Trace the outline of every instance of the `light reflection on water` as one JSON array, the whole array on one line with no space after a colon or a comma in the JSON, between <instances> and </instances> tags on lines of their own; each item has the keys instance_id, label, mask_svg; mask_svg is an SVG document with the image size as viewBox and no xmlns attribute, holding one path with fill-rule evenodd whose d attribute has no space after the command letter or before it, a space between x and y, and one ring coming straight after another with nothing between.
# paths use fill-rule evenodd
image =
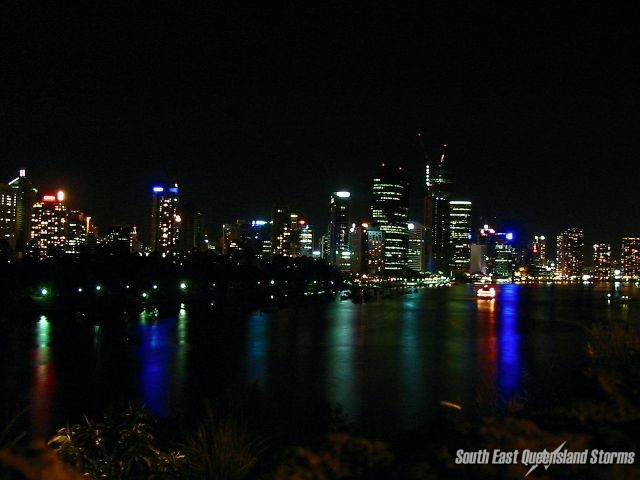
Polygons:
<instances>
[{"instance_id":1,"label":"light reflection on water","mask_svg":"<svg viewBox=\"0 0 640 480\"><path fill-rule=\"evenodd\" d=\"M139 343L136 350L139 371L138 394L138 402L146 407L156 415L161 416L178 415L185 403L185 392L187 377L188 335L188 316L185 308L181 308L177 318L159 319L150 319L146 312L141 312L137 329Z\"/></svg>"},{"instance_id":2,"label":"light reflection on water","mask_svg":"<svg viewBox=\"0 0 640 480\"><path fill-rule=\"evenodd\" d=\"M498 383L501 391L503 400L508 401L514 398L519 391L521 384L523 371L520 348L521 339L517 331L517 322L518 296L521 287L518 285L503 285L500 291L499 334L499 346Z\"/></svg>"},{"instance_id":3,"label":"light reflection on water","mask_svg":"<svg viewBox=\"0 0 640 480\"><path fill-rule=\"evenodd\" d=\"M51 341L51 323L45 315L41 315L36 325L35 332L35 348L33 354L33 374L30 395L31 428L33 436L40 437L46 436L51 427L52 405L56 387L56 379L51 357L52 352Z\"/></svg>"},{"instance_id":4,"label":"light reflection on water","mask_svg":"<svg viewBox=\"0 0 640 480\"><path fill-rule=\"evenodd\" d=\"M477 301L472 287L461 286L444 289L431 289L369 303L336 302L282 310L272 314L256 313L217 324L214 317L197 317L184 305L172 319L145 314L130 324L128 336L115 332L107 322L101 326L79 323L70 328L87 331L86 335L61 335L55 318L44 316L36 319L24 350L32 352L23 370L31 372L25 378L32 425L36 434L47 435L80 408L107 407L116 392L150 408L156 415L181 417L184 412L196 409L204 397L213 398L230 382L258 385L262 390L291 401L304 413L306 405L321 401L342 405L357 426L380 431L399 430L418 426L442 413L441 399L462 404L465 414L473 414L475 406L503 406L526 393L528 402L564 401L566 396L579 391L580 362L584 357L584 330L575 326L576 320L586 324L594 320L617 321L639 315L637 305L623 307L605 303L606 291L600 288L500 285L496 301ZM74 398L73 412L57 399L64 392L63 400ZM209 326L194 333L194 326L205 323ZM14 334L12 342L21 341Z\"/></svg>"}]
</instances>

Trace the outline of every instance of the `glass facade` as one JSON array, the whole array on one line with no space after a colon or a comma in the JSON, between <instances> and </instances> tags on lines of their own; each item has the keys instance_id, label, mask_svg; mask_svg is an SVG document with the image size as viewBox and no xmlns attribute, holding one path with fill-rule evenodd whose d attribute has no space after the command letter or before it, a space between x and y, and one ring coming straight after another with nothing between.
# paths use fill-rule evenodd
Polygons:
<instances>
[{"instance_id":1,"label":"glass facade","mask_svg":"<svg viewBox=\"0 0 640 480\"><path fill-rule=\"evenodd\" d=\"M450 224L449 233L451 249L451 258L450 267L453 274L459 273L470 272L471 248L471 213L472 203L469 201L449 201L450 211L449 218Z\"/></svg>"},{"instance_id":2,"label":"glass facade","mask_svg":"<svg viewBox=\"0 0 640 480\"><path fill-rule=\"evenodd\" d=\"M342 271L350 271L351 267L351 256L349 236L350 236L350 192L342 191L337 192L333 192L330 199L330 219L328 232L329 242L328 261L336 266Z\"/></svg>"},{"instance_id":3,"label":"glass facade","mask_svg":"<svg viewBox=\"0 0 640 480\"><path fill-rule=\"evenodd\" d=\"M384 235L384 274L389 275L397 274L407 267L408 243L408 205L407 184L402 167L381 164L378 175L373 180L372 218L374 223Z\"/></svg>"}]
</instances>

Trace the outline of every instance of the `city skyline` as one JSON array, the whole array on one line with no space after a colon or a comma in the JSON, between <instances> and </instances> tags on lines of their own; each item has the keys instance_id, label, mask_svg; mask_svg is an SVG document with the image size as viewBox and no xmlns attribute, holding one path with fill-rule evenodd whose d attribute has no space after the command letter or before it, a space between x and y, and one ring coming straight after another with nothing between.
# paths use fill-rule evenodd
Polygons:
<instances>
[{"instance_id":1,"label":"city skyline","mask_svg":"<svg viewBox=\"0 0 640 480\"><path fill-rule=\"evenodd\" d=\"M211 226L230 221L216 205L228 204L230 219L269 215L271 204L291 203L315 220L326 215L318 200L333 191L348 190L354 195L353 215L364 216L368 204L355 205L370 192L370 166L384 160L405 164L411 189L410 216L420 221L422 156L414 136L421 131L428 150L449 144L449 172L456 180L452 195L472 201L475 209L532 235L542 231L552 236L570 223L584 227L587 243L606 242L616 245L619 237L636 234L640 213L634 206L640 142L634 132L640 102L633 59L637 38L625 12L558 5L528 9L474 6L462 11L446 6L361 11L356 6L298 6L287 11L209 8L131 5L121 10L104 5L69 11L37 6L28 15L19 9L6 11L3 48L7 50L0 137L3 178L11 178L18 169L27 168L42 189L73 191L78 205L91 205L101 224L140 223L146 218L148 200L137 194L159 181L178 179L189 201L201 207ZM128 205L109 205L113 197L130 199Z\"/></svg>"},{"instance_id":2,"label":"city skyline","mask_svg":"<svg viewBox=\"0 0 640 480\"><path fill-rule=\"evenodd\" d=\"M352 270L352 263L359 261L353 245L354 227L359 227L361 222L372 222L371 226L380 227L385 232L386 216L390 214L394 217L399 214L397 227L404 231L403 242L409 241L415 224L425 231L413 239L423 245L418 262L423 265L422 259L426 259L429 254L429 236L426 228L406 214L406 181L404 166L382 164L377 166L378 172L372 180L373 193L370 197L370 213L360 218L350 217L351 203L351 193L346 191L333 192L331 196L330 209L326 231L321 227L313 227L314 223L303 213L294 213L298 210L292 205L273 205L271 214L261 219L257 215L235 220L238 228L246 228L256 225L262 226L272 224L270 244L267 248L271 250L271 254L281 253L287 256L311 255L316 256L316 252L321 256L345 272ZM165 254L171 251L188 251L194 248L212 248L223 254L227 253L225 244L229 223L218 226L210 232L205 231L202 215L195 205L178 198L178 192L182 190L177 183L161 185L157 184L150 188L152 202L147 221L151 228L142 238L149 238L148 243L138 240L139 225L129 224L100 225L96 223L91 213L91 207L79 209L76 204L70 203L67 207L68 195L63 189L56 192L41 192L35 195L38 189L33 187L26 169L20 169L18 177L3 185L11 192L11 186L18 188L18 181L23 182L35 200L34 209L61 198L64 202L61 207L65 214L69 229L76 221L86 225L77 231L67 232L70 241L69 245L63 245L65 238L59 246L67 249L69 253L80 253L78 239L80 235L87 235L87 249L94 252L99 229L105 227L106 239L116 230L126 226L130 234L130 246L135 244L149 251L155 251ZM518 239L511 229L496 221L487 221L480 215L472 215L471 201L455 199L446 202L447 219L451 208L451 215L464 204L464 230L469 232L468 247L484 243L481 239L483 232L489 231L502 239L499 243L504 243L505 234L509 251L504 259L515 267L517 254L536 256L537 249L534 245L540 238L544 240L544 236L534 235ZM568 223L563 232L558 232L558 242L555 251L546 249L556 254L556 268L561 271L565 270L561 265L560 238L567 230L580 230L581 239L581 254L586 260L579 260L585 266L593 266L596 271L601 261L592 255L592 249L597 249L602 245L607 245L610 267L624 263L625 241L637 241L638 235L626 235L613 242L614 248L611 243L593 243L585 242L584 229ZM411 269L424 272L446 271L451 267L451 273L465 271L455 268L453 262L461 245L456 245L454 238L463 238L452 234L457 228L457 214L445 223L451 239L446 244L443 257L448 265L438 268L417 268L415 263L418 257L414 257L409 263ZM335 235L334 222L338 222L335 209L336 201L343 202L342 210L347 214L341 219L342 239L337 249L346 251L350 258L344 257L347 261L342 268L336 258L332 257L329 246L334 243L338 244L338 239L330 240ZM394 207L388 213L382 214L380 208L384 209L376 198L384 198L388 195L397 196L403 205L402 212L396 212ZM171 207L164 224L160 228L156 219L160 217L164 197ZM3 224L10 247L15 241L15 236L11 236L11 230L16 228L17 223L14 221ZM11 205L12 197L3 194L2 201L3 209L7 203L11 215L17 215L16 207ZM384 179L383 171L392 171L388 168L393 170L399 182L397 186L390 179ZM281 222L284 227L284 236L280 239L277 225L279 221L277 212L283 212ZM467 256L471 261L472 266L469 271L473 273L474 256L472 247L461 259ZM427 167L425 178L429 184L432 172ZM159 248L160 236L164 236L168 240ZM407 248L415 250L416 246L410 247L406 244L403 255L407 255ZM345 232L345 225L353 226L350 232ZM451 184L451 178L447 176L446 183ZM29 221L30 228L35 228L35 224ZM499 228L503 232L498 234L494 228ZM162 229L167 235L159 233L158 228ZM89 246L89 233L93 237ZM425 215L429 204L425 203ZM139 251L137 247L130 251ZM318 225L324 224L320 219ZM38 221L34 215L33 221Z\"/></svg>"}]
</instances>

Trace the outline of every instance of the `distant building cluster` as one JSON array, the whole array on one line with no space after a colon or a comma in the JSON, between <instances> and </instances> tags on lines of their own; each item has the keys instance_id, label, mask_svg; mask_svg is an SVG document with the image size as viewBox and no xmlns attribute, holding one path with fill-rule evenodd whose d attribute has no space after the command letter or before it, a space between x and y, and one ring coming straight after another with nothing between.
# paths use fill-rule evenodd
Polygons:
<instances>
[{"instance_id":1,"label":"distant building cluster","mask_svg":"<svg viewBox=\"0 0 640 480\"><path fill-rule=\"evenodd\" d=\"M124 224L108 226L101 232L89 216L71 205L64 190L40 194L28 178L25 170L20 170L18 177L0 186L0 253L7 258L31 257L41 259L101 251L113 254L154 253L165 256L182 252L214 250L239 262L260 264L269 262L274 256L322 258L345 274L377 278L409 278L427 275L457 278L463 280L522 281L636 279L640 278L640 237L622 238L619 262L613 258L611 244L593 244L591 267L586 267L584 233L578 227L569 227L556 237L556 258L549 258L546 235L534 235L524 249L517 250L513 233L499 230L494 224L480 222L474 227L472 201L452 198L452 182L446 168L448 159L445 146L431 159L424 153L424 181L420 182L424 195L422 222L411 220L409 213L409 184L402 166L386 162L379 164L372 178L369 217L355 219L352 214L352 193L345 190L337 190L328 195L328 222L324 228L317 228L287 205L273 205L269 219L238 220L223 224L220 238L209 242L202 215L193 205L181 202L180 189L176 183L152 186L151 191L149 235L146 241L139 240L137 226Z\"/></svg>"},{"instance_id":2,"label":"distant building cluster","mask_svg":"<svg viewBox=\"0 0 640 480\"><path fill-rule=\"evenodd\" d=\"M151 214L151 237L146 250L138 239L138 226L126 224L111 225L100 231L90 216L71 205L66 192L62 189L54 192L39 193L27 176L26 170L20 170L18 177L5 184L0 184L0 256L7 258L17 258L30 257L38 259L57 258L61 256L76 256L101 252L112 254L130 254L144 251L164 254L181 249L185 251L195 248L204 248L206 240L202 226L202 217L190 205L178 205L178 188L175 184L167 188L153 186Z\"/></svg>"}]
</instances>

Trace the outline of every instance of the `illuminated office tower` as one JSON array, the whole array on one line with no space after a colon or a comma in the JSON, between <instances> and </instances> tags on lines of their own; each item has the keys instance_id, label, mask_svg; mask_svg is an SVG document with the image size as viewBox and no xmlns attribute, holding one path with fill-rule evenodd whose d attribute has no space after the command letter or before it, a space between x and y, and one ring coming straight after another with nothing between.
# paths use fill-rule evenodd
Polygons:
<instances>
[{"instance_id":1,"label":"illuminated office tower","mask_svg":"<svg viewBox=\"0 0 640 480\"><path fill-rule=\"evenodd\" d=\"M408 222L408 244L407 265L412 271L420 272L423 264L424 240L425 228L420 222Z\"/></svg>"},{"instance_id":2,"label":"illuminated office tower","mask_svg":"<svg viewBox=\"0 0 640 480\"><path fill-rule=\"evenodd\" d=\"M543 235L535 235L530 245L531 255L531 260L532 264L537 266L542 267L546 266L547 261L546 254L546 237Z\"/></svg>"},{"instance_id":3,"label":"illuminated office tower","mask_svg":"<svg viewBox=\"0 0 640 480\"><path fill-rule=\"evenodd\" d=\"M472 203L469 201L452 201L448 202L450 207L449 219L450 259L451 257L450 267L452 274L458 274L465 273L470 271L471 251L471 211Z\"/></svg>"},{"instance_id":4,"label":"illuminated office tower","mask_svg":"<svg viewBox=\"0 0 640 480\"><path fill-rule=\"evenodd\" d=\"M557 270L560 275L569 278L581 278L584 262L584 236L582 230L574 227L570 227L557 236Z\"/></svg>"},{"instance_id":5,"label":"illuminated office tower","mask_svg":"<svg viewBox=\"0 0 640 480\"><path fill-rule=\"evenodd\" d=\"M504 278L512 278L514 274L515 262L515 248L512 243L514 236L512 233L504 233L500 232L495 234L493 249L493 254L490 254L491 267L491 271L494 276Z\"/></svg>"},{"instance_id":6,"label":"illuminated office tower","mask_svg":"<svg viewBox=\"0 0 640 480\"><path fill-rule=\"evenodd\" d=\"M599 243L593 245L593 276L598 279L603 280L608 280L611 275L612 262L611 257L611 245Z\"/></svg>"},{"instance_id":7,"label":"illuminated office tower","mask_svg":"<svg viewBox=\"0 0 640 480\"><path fill-rule=\"evenodd\" d=\"M31 232L32 210L33 206L36 202L37 191L27 177L25 169L20 169L18 177L11 181L9 185L14 191L16 195L16 222L15 229L16 233L15 242L15 250L20 257L27 249L27 245L31 238Z\"/></svg>"},{"instance_id":8,"label":"illuminated office tower","mask_svg":"<svg viewBox=\"0 0 640 480\"><path fill-rule=\"evenodd\" d=\"M17 201L16 196L16 192L8 185L4 184L0 184L0 252L7 250L15 250L16 242L16 205Z\"/></svg>"},{"instance_id":9,"label":"illuminated office tower","mask_svg":"<svg viewBox=\"0 0 640 480\"><path fill-rule=\"evenodd\" d=\"M367 273L377 276L381 276L387 272L385 267L386 255L386 251L385 234L379 227L369 226L366 232L366 269Z\"/></svg>"},{"instance_id":10,"label":"illuminated office tower","mask_svg":"<svg viewBox=\"0 0 640 480\"><path fill-rule=\"evenodd\" d=\"M299 220L298 223L300 252L300 256L311 257L313 256L314 234L313 227L308 224L306 220Z\"/></svg>"},{"instance_id":11,"label":"illuminated office tower","mask_svg":"<svg viewBox=\"0 0 640 480\"><path fill-rule=\"evenodd\" d=\"M384 235L384 274L389 275L398 274L407 267L408 239L408 199L407 184L404 172L402 167L393 166L383 163L373 181L372 217L374 224Z\"/></svg>"},{"instance_id":12,"label":"illuminated office tower","mask_svg":"<svg viewBox=\"0 0 640 480\"><path fill-rule=\"evenodd\" d=\"M328 262L333 264L338 267L340 271L350 271L351 267L351 255L349 238L350 232L350 192L342 191L332 193L330 200L330 218L328 230L328 235L330 244Z\"/></svg>"},{"instance_id":13,"label":"illuminated office tower","mask_svg":"<svg viewBox=\"0 0 640 480\"><path fill-rule=\"evenodd\" d=\"M66 254L79 256L86 244L87 233L86 228L86 223L84 213L76 210L70 210L67 215L67 222L66 235L67 239L64 250Z\"/></svg>"},{"instance_id":14,"label":"illuminated office tower","mask_svg":"<svg viewBox=\"0 0 640 480\"><path fill-rule=\"evenodd\" d=\"M329 249L330 243L328 234L326 234L321 236L318 243L318 250L320 251L320 255L322 259L327 260L329 256Z\"/></svg>"},{"instance_id":15,"label":"illuminated office tower","mask_svg":"<svg viewBox=\"0 0 640 480\"><path fill-rule=\"evenodd\" d=\"M274 206L272 209L271 224L271 255L276 255L291 256L293 247L292 228L292 220L289 208L282 206Z\"/></svg>"},{"instance_id":16,"label":"illuminated office tower","mask_svg":"<svg viewBox=\"0 0 640 480\"><path fill-rule=\"evenodd\" d=\"M640 238L632 237L622 237L621 252L621 267L623 277L636 278L640 278Z\"/></svg>"},{"instance_id":17,"label":"illuminated office tower","mask_svg":"<svg viewBox=\"0 0 640 480\"><path fill-rule=\"evenodd\" d=\"M538 278L549 276L549 273L547 269L546 242L546 237L543 235L535 235L529 245L529 255L528 272L529 276L535 279L540 279Z\"/></svg>"},{"instance_id":18,"label":"illuminated office tower","mask_svg":"<svg viewBox=\"0 0 640 480\"><path fill-rule=\"evenodd\" d=\"M64 191L60 191L55 195L44 195L41 199L33 205L32 212L30 250L34 256L41 259L48 258L59 255L65 251L67 239L67 209L64 202L65 196Z\"/></svg>"},{"instance_id":19,"label":"illuminated office tower","mask_svg":"<svg viewBox=\"0 0 640 480\"><path fill-rule=\"evenodd\" d=\"M160 253L164 255L176 249L179 233L179 227L181 219L177 211L179 189L176 183L173 187L159 186L153 187L151 222L151 241L150 243L152 251Z\"/></svg>"},{"instance_id":20,"label":"illuminated office tower","mask_svg":"<svg viewBox=\"0 0 640 480\"><path fill-rule=\"evenodd\" d=\"M301 226L299 222L299 215L296 213L290 213L290 231L289 250L286 256L293 257L297 257L301 256L301 245L300 241L301 235Z\"/></svg>"},{"instance_id":21,"label":"illuminated office tower","mask_svg":"<svg viewBox=\"0 0 640 480\"><path fill-rule=\"evenodd\" d=\"M449 199L450 193L450 181L445 169L446 145L444 145L441 153L435 161L427 159L425 170L426 189L425 194L424 209L425 241L425 271L433 272L437 271L448 272L450 265L449 257L450 251L450 223L449 219L450 211Z\"/></svg>"}]
</instances>

